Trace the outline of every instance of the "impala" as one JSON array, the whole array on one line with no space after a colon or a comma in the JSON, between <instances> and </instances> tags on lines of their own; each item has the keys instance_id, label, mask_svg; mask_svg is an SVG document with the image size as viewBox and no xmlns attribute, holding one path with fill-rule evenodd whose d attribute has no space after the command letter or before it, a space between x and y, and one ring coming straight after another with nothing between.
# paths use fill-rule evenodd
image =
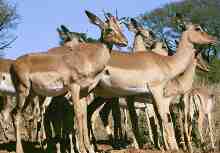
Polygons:
<instances>
[{"instance_id":1,"label":"impala","mask_svg":"<svg viewBox=\"0 0 220 153\"><path fill-rule=\"evenodd\" d=\"M147 29L140 25L136 20L132 18L129 22L124 22L124 23L128 29L130 31L135 33L132 52L136 52L145 50L148 51L152 51L158 54L166 56L168 55L168 53L164 46L162 42L158 42L155 40L155 36L151 30ZM154 111L153 104L152 106L151 102L146 103L146 101L149 101L146 96L145 98L136 96L135 101L135 108L144 110L146 115L148 127L149 127L149 134L152 144L154 144L153 133L150 124L150 118L154 118L154 123L157 123L156 115ZM101 109L105 110L106 112L100 110L101 112L101 118L104 124L106 131L111 139L113 133L111 129L108 124L108 120L107 115L110 111L111 110L106 111L107 108L108 110L113 105L107 103L105 105L100 108ZM126 108L124 110L125 122L127 119L128 119L127 114L126 112L127 107L125 107L126 104L124 98L120 98L118 102L119 102L119 106ZM119 136L119 133L123 133L122 132L120 127L115 127L114 131L117 133L113 136ZM132 135L133 142L135 147L138 148L138 144L136 138L135 140L135 136ZM114 114L115 113L112 113L114 117L112 118L118 120L119 118L118 116L117 118L119 112L121 111L117 110L118 113ZM94 124L98 114L96 112L96 116L94 113L92 120L92 124L93 122ZM126 131L128 126L126 122L125 123L125 126L124 131ZM113 126L117 126L118 121L113 121L116 122ZM116 101L114 99L114 105L116 105ZM115 110L118 106L114 106ZM140 103L144 103L145 101L145 104L137 104ZM159 142L157 142L158 147L159 146Z\"/></svg>"},{"instance_id":2,"label":"impala","mask_svg":"<svg viewBox=\"0 0 220 153\"><path fill-rule=\"evenodd\" d=\"M205 140L202 132L204 128L206 128L206 135L208 130L211 144L211 149L215 149L214 143L214 139L211 114L215 103L215 99L214 95L207 91L207 88L194 88L190 90L185 94L184 94L182 102L184 104L183 115L183 119L184 123L183 125L184 129L184 133L186 136L186 140L187 148L188 146L190 152L193 152L191 141L192 129L192 123L194 118L196 120L199 137L200 137L201 145L205 145ZM203 126L206 120L207 122L206 127Z\"/></svg>"},{"instance_id":3,"label":"impala","mask_svg":"<svg viewBox=\"0 0 220 153\"><path fill-rule=\"evenodd\" d=\"M15 60L12 65L11 72L14 84L15 84L17 95L17 103L15 115L16 140L16 153L23 153L23 148L21 143L20 130L20 121L22 110L25 104L25 100L29 96L35 96L32 94L47 96L55 96L62 95L69 91L71 93L74 104L74 109L76 120L77 131L76 133L79 140L79 151L84 153L85 151L94 152L90 144L88 137L86 113L86 102L80 101L80 97L87 95L89 90L90 90L98 83L104 72L105 67L110 58L110 51L113 44L123 46L127 45L127 40L122 33L117 21L115 17L109 16L106 22L104 22L96 16L87 10L86 14L92 22L100 28L102 32L101 43L97 43L93 44L89 43L81 43L73 50L64 54L50 54L42 53L28 54L20 57ZM55 49L62 51L71 50L70 47L63 46Z\"/></svg>"},{"instance_id":4,"label":"impala","mask_svg":"<svg viewBox=\"0 0 220 153\"><path fill-rule=\"evenodd\" d=\"M195 55L195 50L192 44L207 44L216 42L216 38L210 36L206 33L201 31L201 29L198 25L187 25L187 30L183 32L176 54L172 56L164 56L151 52L122 53L112 51L111 57L109 62L107 66L108 74L103 77L94 91L95 96L108 97L120 97L139 94L144 93L151 93L155 100L154 104L157 109L158 113L158 117L166 148L169 149L178 149L174 133L172 122L170 121L169 104L172 98L163 96L163 89L167 82L180 74L185 71L188 66L191 62Z\"/></svg>"},{"instance_id":5,"label":"impala","mask_svg":"<svg viewBox=\"0 0 220 153\"><path fill-rule=\"evenodd\" d=\"M107 97L120 97L139 94L144 93L152 93L155 99L155 103L154 104L158 112L157 112L160 123L161 130L163 134L163 138L167 149L178 149L176 142L172 125L170 118L169 106L170 102L173 97L167 97L163 96L163 91L165 86L169 80L171 80L186 70L192 62L194 58L195 54L195 49L193 48L193 44L207 44L216 42L216 38L210 36L206 33L202 31L198 25L191 25L191 24L187 26L187 30L183 32L179 46L175 55L170 57L162 56L151 52L123 53L113 51L111 58L107 66L108 76L103 77L94 92L96 96ZM126 73L129 75L122 75Z\"/></svg>"}]
</instances>

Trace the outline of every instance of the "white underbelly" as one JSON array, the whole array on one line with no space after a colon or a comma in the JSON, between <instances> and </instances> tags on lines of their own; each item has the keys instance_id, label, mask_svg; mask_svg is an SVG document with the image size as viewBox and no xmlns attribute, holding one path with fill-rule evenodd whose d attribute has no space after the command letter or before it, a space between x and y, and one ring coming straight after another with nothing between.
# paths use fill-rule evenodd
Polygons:
<instances>
[{"instance_id":1,"label":"white underbelly","mask_svg":"<svg viewBox=\"0 0 220 153\"><path fill-rule=\"evenodd\" d=\"M148 85L144 83L140 84L141 83L133 84L128 84L124 85L126 84L114 83L112 81L112 77L108 75L106 75L101 79L100 84L101 88L105 90L110 92L110 93L115 95L118 96L124 96L140 94L147 93L149 92L149 90L147 86Z\"/></svg>"}]
</instances>

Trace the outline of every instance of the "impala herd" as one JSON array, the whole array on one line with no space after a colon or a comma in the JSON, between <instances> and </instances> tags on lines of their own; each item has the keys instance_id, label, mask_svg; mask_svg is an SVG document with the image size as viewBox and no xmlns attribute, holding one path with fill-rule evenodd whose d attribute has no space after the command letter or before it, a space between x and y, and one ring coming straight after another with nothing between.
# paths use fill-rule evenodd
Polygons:
<instances>
[{"instance_id":1,"label":"impala herd","mask_svg":"<svg viewBox=\"0 0 220 153\"><path fill-rule=\"evenodd\" d=\"M3 121L6 125L11 115L15 129L16 145L16 153L23 153L21 132L22 128L21 124L27 104L33 107L33 117L36 125L38 119L41 118L41 130L45 138L44 116L49 104L53 102L51 97L62 96L67 96L74 111L74 125L68 134L70 145L70 152L93 153L96 151L96 145L95 136L93 132L96 118L101 117L109 138L120 137L120 128L114 130L114 133L108 123L108 115L111 109L115 109L112 112L114 123L120 123L120 108L124 109L126 120L124 127L126 131L129 126L127 122L128 118L127 109L131 119L133 134L132 139L134 148L139 148L143 147L140 137L137 111L140 109L144 110L147 120L149 134L151 143L160 149L171 150L178 150L179 147L193 153L192 142L192 130L193 120L197 120L197 125L199 132L201 144L205 144L205 140L202 131L205 121L208 121L207 128L209 131L212 149L214 149L214 140L213 129L211 121L211 112L215 102L214 95L204 88L193 88L193 79L195 75L195 69L198 68L206 72L209 70L207 65L202 59L200 52L194 48L194 44L215 44L217 39L203 31L200 26L191 23L185 24L185 30L182 34L175 55L168 55L169 48L162 42L158 41L152 31L143 27L135 19L131 19L126 23L109 13L105 13L105 22L89 11L84 11L91 23L99 27L101 31L100 39L96 42L92 43L86 41L85 37L79 33L75 32L71 32L63 26L57 29L60 37L63 42L62 46L52 48L45 52L27 54L19 57L15 60L0 59L0 91L5 97L3 109L1 113ZM170 110L170 105L178 103L182 106L178 113L180 117L178 121L182 128L180 145L176 140L173 121ZM124 47L128 45L128 40L122 32L121 23L124 23L128 30L135 33L133 46L130 52L123 52L113 49L113 45ZM16 105L14 109L11 109L12 97L16 97ZM152 123L156 125L156 129L152 127ZM93 111L88 110L94 105ZM56 152L61 152L59 146ZM179 97L180 100L175 100Z\"/></svg>"}]
</instances>

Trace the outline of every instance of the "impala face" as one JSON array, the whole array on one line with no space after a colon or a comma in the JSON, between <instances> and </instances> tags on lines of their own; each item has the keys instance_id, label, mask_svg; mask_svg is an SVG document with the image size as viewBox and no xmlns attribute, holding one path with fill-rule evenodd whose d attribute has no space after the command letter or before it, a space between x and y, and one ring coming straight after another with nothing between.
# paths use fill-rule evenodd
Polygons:
<instances>
[{"instance_id":1,"label":"impala face","mask_svg":"<svg viewBox=\"0 0 220 153\"><path fill-rule=\"evenodd\" d=\"M187 32L189 33L188 38L190 42L197 44L215 44L217 42L217 38L210 35L206 32L202 30L202 28L198 25L187 25Z\"/></svg>"},{"instance_id":2,"label":"impala face","mask_svg":"<svg viewBox=\"0 0 220 153\"><path fill-rule=\"evenodd\" d=\"M101 31L102 35L101 38L103 41L104 42L110 45L114 45L113 44L124 47L125 46L127 46L128 42L127 38L124 35L121 30L119 22L115 17L110 14L109 13L107 17L106 15L106 20L104 23L102 20L92 13L88 11L85 11L86 14L92 23L96 25L100 28L102 32Z\"/></svg>"},{"instance_id":3,"label":"impala face","mask_svg":"<svg viewBox=\"0 0 220 153\"><path fill-rule=\"evenodd\" d=\"M141 35L141 36L143 39L144 44L146 48L150 48L154 45L156 36L155 35L150 29L146 29L139 23L134 19L132 18L131 17L130 22L129 24L124 24L128 27L129 31L133 31L133 32L137 34L135 35Z\"/></svg>"},{"instance_id":4,"label":"impala face","mask_svg":"<svg viewBox=\"0 0 220 153\"><path fill-rule=\"evenodd\" d=\"M85 42L86 35L85 33L71 32L66 26L62 25L61 24L60 28L57 28L57 31L59 35L59 37L61 40L61 44L64 44L75 39L77 40L75 41L81 42Z\"/></svg>"}]
</instances>

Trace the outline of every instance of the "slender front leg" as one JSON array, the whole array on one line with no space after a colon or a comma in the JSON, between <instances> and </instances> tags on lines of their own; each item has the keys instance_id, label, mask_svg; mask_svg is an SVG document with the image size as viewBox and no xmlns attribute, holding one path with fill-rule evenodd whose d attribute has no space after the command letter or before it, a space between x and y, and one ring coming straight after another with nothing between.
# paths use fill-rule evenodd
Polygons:
<instances>
[{"instance_id":1,"label":"slender front leg","mask_svg":"<svg viewBox=\"0 0 220 153\"><path fill-rule=\"evenodd\" d=\"M95 153L95 152L90 142L88 129L88 125L87 120L88 122L87 117L87 103L86 98L84 98L80 100L82 110L80 110L84 113L82 115L83 119L82 117L83 123L82 121L83 126L82 124L83 129L83 133L84 143L85 147L88 152L89 153Z\"/></svg>"},{"instance_id":2,"label":"slender front leg","mask_svg":"<svg viewBox=\"0 0 220 153\"><path fill-rule=\"evenodd\" d=\"M183 151L186 151L186 149L187 151L184 137L184 133L183 118L183 110L182 112L183 109L181 105L182 104L181 101L178 105L178 116L179 114L177 121L179 125L180 135L180 140L179 144L180 142L180 147L182 147Z\"/></svg>"},{"instance_id":3,"label":"slender front leg","mask_svg":"<svg viewBox=\"0 0 220 153\"><path fill-rule=\"evenodd\" d=\"M70 146L70 153L75 153L74 149L73 140L73 136L72 132L68 134Z\"/></svg>"},{"instance_id":4,"label":"slender front leg","mask_svg":"<svg viewBox=\"0 0 220 153\"><path fill-rule=\"evenodd\" d=\"M203 128L204 122L203 122L205 118L205 115L200 113L199 115L198 122L198 129L200 140L200 142L202 146L202 148L204 148L205 140L204 142L203 133Z\"/></svg>"},{"instance_id":5,"label":"slender front leg","mask_svg":"<svg viewBox=\"0 0 220 153\"><path fill-rule=\"evenodd\" d=\"M85 113L83 108L82 107L80 100L80 86L76 84L72 84L71 86L70 84L70 90L72 95L72 99L74 106L75 121L76 137L78 139L79 143L78 146L79 144L79 152L82 153L86 153L86 151L83 141L83 116L84 114L82 113Z\"/></svg>"},{"instance_id":6,"label":"slender front leg","mask_svg":"<svg viewBox=\"0 0 220 153\"><path fill-rule=\"evenodd\" d=\"M184 135L185 133L187 147L189 152L192 153L193 151L193 150L190 137L189 130L189 126L191 126L191 124L190 122L188 126L188 114L190 114L190 107L189 109L190 105L190 104L192 101L191 96L190 98L188 93L184 95L183 98L183 105L184 103L183 110L183 117ZM190 118L190 115L189 116Z\"/></svg>"},{"instance_id":7,"label":"slender front leg","mask_svg":"<svg viewBox=\"0 0 220 153\"><path fill-rule=\"evenodd\" d=\"M214 136L213 130L212 123L211 113L208 113L208 121L209 133L211 141L211 147L213 148L211 148L214 152L215 147Z\"/></svg>"},{"instance_id":8,"label":"slender front leg","mask_svg":"<svg viewBox=\"0 0 220 153\"><path fill-rule=\"evenodd\" d=\"M177 150L178 150L178 147L175 136L173 124L169 109L170 104L172 97L164 97L163 94L163 85L158 86L150 87L150 89L153 95L154 99L154 105L156 109L155 111L156 111L158 117L159 123L160 121L160 126L164 141L166 149Z\"/></svg>"}]
</instances>

